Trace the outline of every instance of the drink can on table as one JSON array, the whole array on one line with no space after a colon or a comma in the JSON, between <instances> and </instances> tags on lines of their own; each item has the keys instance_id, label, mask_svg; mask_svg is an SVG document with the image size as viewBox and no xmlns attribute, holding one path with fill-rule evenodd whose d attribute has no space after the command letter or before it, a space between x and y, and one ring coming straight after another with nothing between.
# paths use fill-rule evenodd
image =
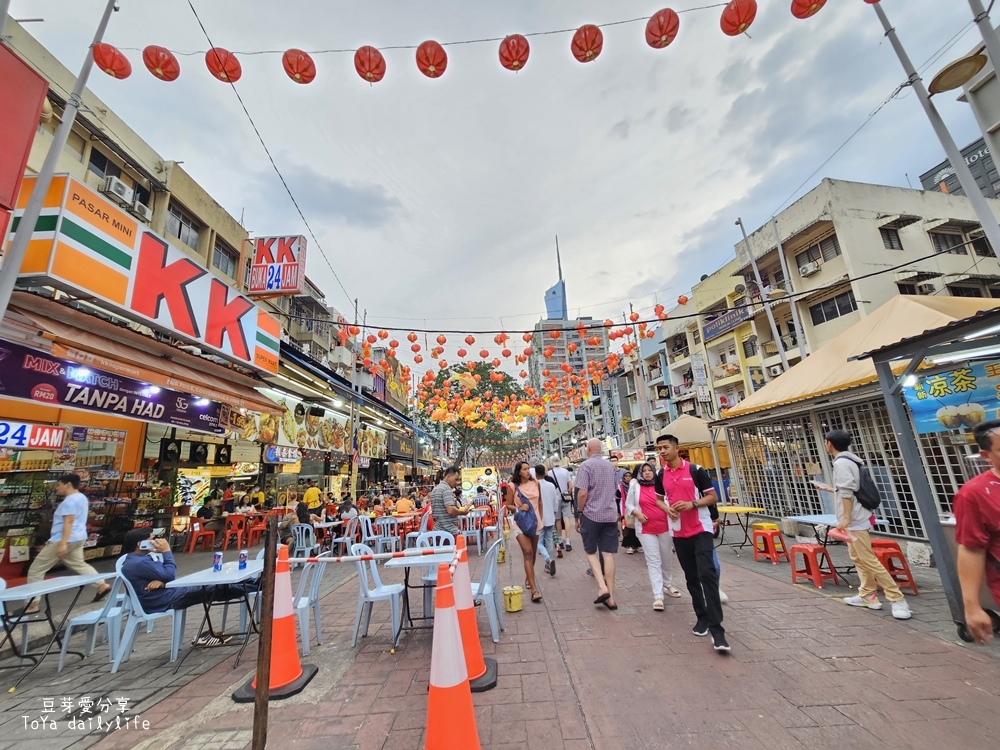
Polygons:
<instances>
[{"instance_id":1,"label":"drink can on table","mask_svg":"<svg viewBox=\"0 0 1000 750\"><path fill-rule=\"evenodd\" d=\"M242 570L246 569L247 565L248 555L248 551L244 549L240 551L238 561L238 569Z\"/></svg>"},{"instance_id":2,"label":"drink can on table","mask_svg":"<svg viewBox=\"0 0 1000 750\"><path fill-rule=\"evenodd\" d=\"M214 552L214 561L213 570L216 572L221 572L223 567L223 552Z\"/></svg>"}]
</instances>

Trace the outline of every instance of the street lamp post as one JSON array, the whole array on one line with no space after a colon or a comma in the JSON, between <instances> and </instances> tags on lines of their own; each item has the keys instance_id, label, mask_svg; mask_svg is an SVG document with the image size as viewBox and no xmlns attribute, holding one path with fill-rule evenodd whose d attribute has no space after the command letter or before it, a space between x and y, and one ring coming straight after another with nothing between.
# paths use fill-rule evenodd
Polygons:
<instances>
[{"instance_id":1,"label":"street lamp post","mask_svg":"<svg viewBox=\"0 0 1000 750\"><path fill-rule=\"evenodd\" d=\"M995 72L1000 64L1000 38L992 25L990 18L981 0L969 0L969 4L974 14L974 19L979 28L987 51L987 55L994 66Z\"/></svg>"}]
</instances>

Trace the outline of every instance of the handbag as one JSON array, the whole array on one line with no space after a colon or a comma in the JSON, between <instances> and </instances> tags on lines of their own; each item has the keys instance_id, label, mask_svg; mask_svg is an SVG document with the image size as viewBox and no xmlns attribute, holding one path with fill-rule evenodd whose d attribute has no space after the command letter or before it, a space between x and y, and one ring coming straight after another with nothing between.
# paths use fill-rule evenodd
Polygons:
<instances>
[{"instance_id":1,"label":"handbag","mask_svg":"<svg viewBox=\"0 0 1000 750\"><path fill-rule=\"evenodd\" d=\"M533 506L519 488L514 488L522 503L528 509L515 511L514 520L521 532L528 536L535 536L537 532L537 518Z\"/></svg>"}]
</instances>

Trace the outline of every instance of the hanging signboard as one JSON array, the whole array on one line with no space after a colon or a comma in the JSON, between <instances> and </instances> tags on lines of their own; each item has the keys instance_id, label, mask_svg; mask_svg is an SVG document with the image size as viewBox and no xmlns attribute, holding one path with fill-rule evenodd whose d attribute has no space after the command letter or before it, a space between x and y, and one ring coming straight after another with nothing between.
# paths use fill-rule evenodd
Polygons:
<instances>
[{"instance_id":1,"label":"hanging signboard","mask_svg":"<svg viewBox=\"0 0 1000 750\"><path fill-rule=\"evenodd\" d=\"M299 449L292 447L273 445L266 445L264 453L264 463L271 464L295 464L301 461L302 455Z\"/></svg>"},{"instance_id":2,"label":"hanging signboard","mask_svg":"<svg viewBox=\"0 0 1000 750\"><path fill-rule=\"evenodd\" d=\"M703 338L706 342L718 337L732 330L737 327L742 323L749 319L749 311L747 307L738 307L728 311L703 324Z\"/></svg>"},{"instance_id":3,"label":"hanging signboard","mask_svg":"<svg viewBox=\"0 0 1000 750\"><path fill-rule=\"evenodd\" d=\"M357 436L359 455L366 458L385 459L387 455L387 434L384 430L368 425L363 424L359 427Z\"/></svg>"},{"instance_id":4,"label":"hanging signboard","mask_svg":"<svg viewBox=\"0 0 1000 750\"><path fill-rule=\"evenodd\" d=\"M65 434L65 427L26 423L0 419L0 446L7 448L18 449L30 448L55 450L60 449L63 445Z\"/></svg>"},{"instance_id":5,"label":"hanging signboard","mask_svg":"<svg viewBox=\"0 0 1000 750\"><path fill-rule=\"evenodd\" d=\"M51 286L98 299L125 316L242 365L277 374L281 331L279 321L219 278L97 192L72 177L60 175L53 179L18 278L25 283ZM24 209L36 178L25 177L15 211L14 229ZM119 193L111 186L110 194L130 208L130 189L121 182Z\"/></svg>"},{"instance_id":6,"label":"hanging signboard","mask_svg":"<svg viewBox=\"0 0 1000 750\"><path fill-rule=\"evenodd\" d=\"M302 236L287 236L285 237L263 237L254 239L254 252L248 280L248 294L252 296L278 296L302 294L305 275L306 249L306 239Z\"/></svg>"},{"instance_id":7,"label":"hanging signboard","mask_svg":"<svg viewBox=\"0 0 1000 750\"><path fill-rule=\"evenodd\" d=\"M463 468L461 476L461 488L464 498L469 501L477 495L477 488L481 486L488 492L494 492L498 491L498 473L495 467L481 467L477 468Z\"/></svg>"},{"instance_id":8,"label":"hanging signboard","mask_svg":"<svg viewBox=\"0 0 1000 750\"><path fill-rule=\"evenodd\" d=\"M238 431L240 440L308 449L346 453L350 452L350 419L330 410L325 410L322 416L310 413L310 405L301 400L268 388L259 388L261 393L277 404L281 411L279 415L245 413L246 420L242 429Z\"/></svg>"},{"instance_id":9,"label":"hanging signboard","mask_svg":"<svg viewBox=\"0 0 1000 750\"><path fill-rule=\"evenodd\" d=\"M400 459L411 463L414 456L413 439L401 433L394 432L388 434L388 456L392 458Z\"/></svg>"},{"instance_id":10,"label":"hanging signboard","mask_svg":"<svg viewBox=\"0 0 1000 750\"><path fill-rule=\"evenodd\" d=\"M903 389L905 400L910 409L917 434L924 434L970 428L987 419L997 419L1000 412L1000 361L956 366L955 368L917 377L916 383Z\"/></svg>"}]
</instances>

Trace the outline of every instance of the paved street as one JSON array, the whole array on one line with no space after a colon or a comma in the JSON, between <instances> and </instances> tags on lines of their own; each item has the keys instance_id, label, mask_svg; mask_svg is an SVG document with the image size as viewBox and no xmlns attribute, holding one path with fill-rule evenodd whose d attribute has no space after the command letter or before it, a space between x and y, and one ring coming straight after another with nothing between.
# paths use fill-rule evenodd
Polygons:
<instances>
[{"instance_id":1,"label":"paved street","mask_svg":"<svg viewBox=\"0 0 1000 750\"><path fill-rule=\"evenodd\" d=\"M1000 727L1000 648L959 646L953 634L947 639L919 631L928 627L947 633L935 606L924 612L923 601L934 602L934 592L912 599L915 616L910 623L895 622L888 613L854 610L840 603L841 590L789 585L787 565L773 566L723 548L724 586L732 601L725 607L732 655L714 654L708 641L690 634L693 619L688 598L667 601L666 613L653 612L642 554L617 556L621 569L617 613L591 605L595 591L577 550L562 559L557 578L543 581L545 602L509 615L500 645L483 638L484 650L501 665L498 688L473 697L483 748L551 748L580 749L704 747L779 748L974 745L993 741ZM82 681L80 667L69 668L57 684L51 671L41 673L50 689L20 689L3 730L18 739L0 747L179 749L184 748L241 749L249 745L253 706L236 706L228 695L250 675L250 658L233 671L231 652L208 662L203 654L192 655L170 688L159 684L166 676L165 640L150 649L156 630L120 675L112 678L99 650ZM300 696L271 704L269 747L373 750L422 747L431 638L429 632L406 636L395 656L389 653L388 607L377 609L369 638L355 651L348 646L357 594L352 567L329 571L323 610L324 641L306 660L320 666L319 675ZM21 714L38 713L42 695L67 693L124 693L150 724L149 731L118 731L95 743L95 737L16 730ZM521 578L507 567L500 572L503 585Z\"/></svg>"}]
</instances>

